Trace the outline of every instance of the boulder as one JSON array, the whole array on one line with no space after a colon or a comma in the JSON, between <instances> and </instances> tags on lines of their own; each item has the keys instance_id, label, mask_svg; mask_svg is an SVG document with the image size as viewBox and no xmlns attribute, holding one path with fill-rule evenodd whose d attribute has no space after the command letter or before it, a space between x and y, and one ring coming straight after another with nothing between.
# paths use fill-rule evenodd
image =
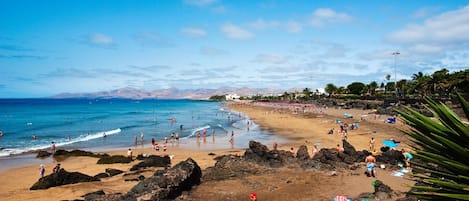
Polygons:
<instances>
[{"instance_id":1,"label":"boulder","mask_svg":"<svg viewBox=\"0 0 469 201\"><path fill-rule=\"evenodd\" d=\"M88 193L87 194L80 196L82 197L86 200L91 200L95 198L99 197L106 194L105 193L103 190L99 190L94 192Z\"/></svg>"},{"instance_id":2,"label":"boulder","mask_svg":"<svg viewBox=\"0 0 469 201\"><path fill-rule=\"evenodd\" d=\"M105 172L109 174L110 177L123 173L123 171L121 170L110 168L106 168Z\"/></svg>"},{"instance_id":3,"label":"boulder","mask_svg":"<svg viewBox=\"0 0 469 201\"><path fill-rule=\"evenodd\" d=\"M29 190L47 189L51 187L59 186L63 185L76 183L83 182L99 181L99 179L83 174L79 172L69 172L65 171L62 167L57 173L53 173L44 177L40 178Z\"/></svg>"},{"instance_id":4,"label":"boulder","mask_svg":"<svg viewBox=\"0 0 469 201\"><path fill-rule=\"evenodd\" d=\"M377 162L385 163L395 165L397 165L399 162L404 163L405 158L404 157L401 151L395 150L389 150L377 156L376 157Z\"/></svg>"},{"instance_id":5,"label":"boulder","mask_svg":"<svg viewBox=\"0 0 469 201\"><path fill-rule=\"evenodd\" d=\"M163 157L159 156L150 156L148 157L147 157L141 162L133 166L130 170L131 171L133 171L143 169L149 167L168 167L171 165L171 161L168 155Z\"/></svg>"},{"instance_id":6,"label":"boulder","mask_svg":"<svg viewBox=\"0 0 469 201\"><path fill-rule=\"evenodd\" d=\"M131 191L124 195L115 194L105 195L100 197L96 197L92 199L87 199L85 200L120 201L122 200L127 201L141 201L152 200L167 201L175 199L182 194L183 191L188 191L195 185L199 184L202 173L200 168L196 162L193 159L189 158L188 159L179 163L173 167L155 175L145 179L132 188Z\"/></svg>"},{"instance_id":7,"label":"boulder","mask_svg":"<svg viewBox=\"0 0 469 201\"><path fill-rule=\"evenodd\" d=\"M132 159L121 155L115 155L113 156L105 156L100 158L97 162L97 164L105 164L122 163L129 163L133 160Z\"/></svg>"},{"instance_id":8,"label":"boulder","mask_svg":"<svg viewBox=\"0 0 469 201\"><path fill-rule=\"evenodd\" d=\"M99 173L94 176L92 177L99 179L110 177L111 176L107 173Z\"/></svg>"},{"instance_id":9,"label":"boulder","mask_svg":"<svg viewBox=\"0 0 469 201\"><path fill-rule=\"evenodd\" d=\"M268 151L270 150L266 146L261 144L261 143L254 141L250 141L249 144L249 149L246 150L244 154L244 159L248 161L254 162L254 163L271 167L280 167L285 165L286 164L291 164L295 162L294 157L292 152L281 150L276 150Z\"/></svg>"},{"instance_id":10,"label":"boulder","mask_svg":"<svg viewBox=\"0 0 469 201\"><path fill-rule=\"evenodd\" d=\"M217 161L213 167L208 167L204 172L202 179L203 181L222 180L233 178L238 178L250 175L254 175L266 173L272 170L268 168L268 167L244 160L240 157L231 155L226 155L215 158Z\"/></svg>"},{"instance_id":11,"label":"boulder","mask_svg":"<svg viewBox=\"0 0 469 201\"><path fill-rule=\"evenodd\" d=\"M305 145L301 145L298 150L296 156L297 159L300 160L309 160L310 158L307 147Z\"/></svg>"},{"instance_id":12,"label":"boulder","mask_svg":"<svg viewBox=\"0 0 469 201\"><path fill-rule=\"evenodd\" d=\"M37 152L36 158L41 158L50 157L48 156L52 155L52 153L42 150L41 150Z\"/></svg>"},{"instance_id":13,"label":"boulder","mask_svg":"<svg viewBox=\"0 0 469 201\"><path fill-rule=\"evenodd\" d=\"M380 180L376 180L373 182L374 190L374 194L376 198L381 199L379 200L387 199L391 198L393 191L392 189L381 181Z\"/></svg>"}]
</instances>

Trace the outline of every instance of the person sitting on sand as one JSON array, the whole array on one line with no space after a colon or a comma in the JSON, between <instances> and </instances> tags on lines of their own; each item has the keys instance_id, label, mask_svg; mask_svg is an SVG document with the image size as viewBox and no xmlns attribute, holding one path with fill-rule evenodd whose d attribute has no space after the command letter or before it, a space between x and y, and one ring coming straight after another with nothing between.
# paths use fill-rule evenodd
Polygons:
<instances>
[{"instance_id":1,"label":"person sitting on sand","mask_svg":"<svg viewBox=\"0 0 469 201\"><path fill-rule=\"evenodd\" d=\"M53 169L53 173L58 173L60 171L61 167L60 168L60 163L58 163Z\"/></svg>"},{"instance_id":2,"label":"person sitting on sand","mask_svg":"<svg viewBox=\"0 0 469 201\"><path fill-rule=\"evenodd\" d=\"M344 148L340 146L340 143L339 145L338 143L336 148L338 152L344 152Z\"/></svg>"},{"instance_id":3,"label":"person sitting on sand","mask_svg":"<svg viewBox=\"0 0 469 201\"><path fill-rule=\"evenodd\" d=\"M371 176L375 177L376 173L375 170L375 166L376 160L374 156L370 153L365 159L367 170L367 176L368 176L372 175Z\"/></svg>"},{"instance_id":4,"label":"person sitting on sand","mask_svg":"<svg viewBox=\"0 0 469 201\"><path fill-rule=\"evenodd\" d=\"M334 134L334 128L333 128L329 130L328 134Z\"/></svg>"}]
</instances>

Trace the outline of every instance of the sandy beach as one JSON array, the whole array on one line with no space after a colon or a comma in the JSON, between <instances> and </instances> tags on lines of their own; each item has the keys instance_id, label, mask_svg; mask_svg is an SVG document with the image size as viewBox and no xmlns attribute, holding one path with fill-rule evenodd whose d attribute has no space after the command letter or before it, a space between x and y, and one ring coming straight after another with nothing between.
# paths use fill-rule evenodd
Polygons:
<instances>
[{"instance_id":1,"label":"sandy beach","mask_svg":"<svg viewBox=\"0 0 469 201\"><path fill-rule=\"evenodd\" d=\"M383 123L387 116L376 116L364 110L317 109L311 110L305 113L286 108L278 108L248 104L228 104L229 108L248 115L252 121L274 134L289 140L285 143L281 143L278 148L288 150L292 147L296 149L301 145L307 145L310 153L312 145L316 143L320 144L320 148L329 148L334 147L341 142L342 138L337 132L339 125L335 119L340 119L350 124L355 122L359 123L359 128L348 132L348 141L358 150L368 149L370 137L375 137L377 149L381 146L381 141L392 138L403 142L399 148L404 147L407 141L404 136L397 128L404 128L400 123L394 124ZM367 178L361 169L355 171L339 172L337 177L332 177L323 172L309 171L286 170L280 175L270 175L270 174L251 176L243 179L244 183L239 180L234 180L204 183L193 190L192 197L197 200L219 200L223 198L213 192L228 191L225 196L231 198L227 200L246 200L246 195L253 191L257 191L259 200L317 200L310 197L314 196L319 200L329 200L332 196L340 194L352 196L356 196L363 192L372 192L373 188L370 184L373 178ZM0 187L0 197L4 200L66 200L81 199L81 195L101 189L107 193L128 192L137 182L124 181L123 175L103 179L99 182L80 183L51 188L46 190L38 190L32 191L28 189L40 178L37 165L21 167L0 172L0 179L3 183ZM102 172L107 168L115 168L127 172L137 161L127 164L96 165L98 159L89 157L71 157L61 161L46 162L46 175L50 174L56 163L60 162L62 167L68 171L78 171L92 176ZM229 154L243 154L245 150L237 149L213 150L207 149L185 148L170 146L165 154L174 156L172 166L189 157L194 159L202 169L212 166L217 162L213 158L220 155ZM405 192L413 182L405 178L390 176L391 172L386 170L378 170L377 177L396 191ZM163 154L150 149L149 141L145 148L139 147L133 149L134 155L141 154ZM125 155L127 150L112 151L110 155ZM267 185L276 183L284 183L273 190ZM343 119L343 113L353 114L354 118L350 119ZM294 178L294 185L285 185L285 181ZM331 135L326 134L332 128L337 131ZM255 183L260 185L245 186L246 182ZM150 176L154 172L148 171L145 176ZM215 156L208 154L215 152Z\"/></svg>"}]
</instances>

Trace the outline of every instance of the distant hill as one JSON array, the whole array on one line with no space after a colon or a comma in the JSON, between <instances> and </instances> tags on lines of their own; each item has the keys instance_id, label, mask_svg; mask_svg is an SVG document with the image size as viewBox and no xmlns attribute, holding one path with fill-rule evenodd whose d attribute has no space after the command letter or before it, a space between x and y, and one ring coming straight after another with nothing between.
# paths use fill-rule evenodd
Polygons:
<instances>
[{"instance_id":1,"label":"distant hill","mask_svg":"<svg viewBox=\"0 0 469 201\"><path fill-rule=\"evenodd\" d=\"M104 91L89 93L63 93L52 96L49 98L116 98L139 99L164 98L165 99L185 99L206 100L210 97L214 95L219 95L230 94L234 93L243 96L253 95L260 94L280 94L287 90L261 88L263 89L256 88L252 88L242 87L244 88L227 87L215 89L183 89L171 88L158 90L148 91L140 89L130 87L121 88L109 91ZM286 91L292 91L291 89Z\"/></svg>"}]
</instances>

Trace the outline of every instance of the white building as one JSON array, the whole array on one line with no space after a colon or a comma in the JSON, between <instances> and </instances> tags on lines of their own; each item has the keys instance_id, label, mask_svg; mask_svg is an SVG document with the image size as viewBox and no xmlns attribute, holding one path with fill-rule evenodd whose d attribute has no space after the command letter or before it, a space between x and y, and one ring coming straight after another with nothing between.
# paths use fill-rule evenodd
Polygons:
<instances>
[{"instance_id":1,"label":"white building","mask_svg":"<svg viewBox=\"0 0 469 201\"><path fill-rule=\"evenodd\" d=\"M228 101L239 101L240 96L236 94L227 94L226 96L225 94L225 99Z\"/></svg>"}]
</instances>

